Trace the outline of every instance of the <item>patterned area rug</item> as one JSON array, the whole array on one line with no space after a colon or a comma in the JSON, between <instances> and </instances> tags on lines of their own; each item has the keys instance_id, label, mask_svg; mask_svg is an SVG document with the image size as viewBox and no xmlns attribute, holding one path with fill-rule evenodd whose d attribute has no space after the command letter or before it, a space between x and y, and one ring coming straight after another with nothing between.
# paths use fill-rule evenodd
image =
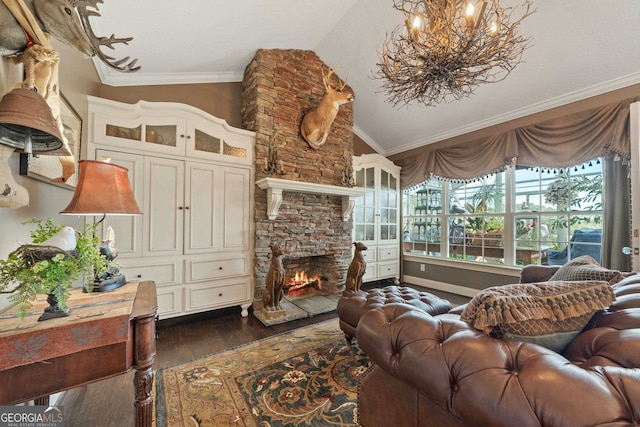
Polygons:
<instances>
[{"instance_id":1,"label":"patterned area rug","mask_svg":"<svg viewBox=\"0 0 640 427\"><path fill-rule=\"evenodd\" d=\"M347 345L336 319L291 331L182 364L158 370L157 377L157 427L179 427L248 426L264 427L289 426L357 426L357 381L369 365L368 359L355 343L351 346Z\"/></svg>"}]
</instances>

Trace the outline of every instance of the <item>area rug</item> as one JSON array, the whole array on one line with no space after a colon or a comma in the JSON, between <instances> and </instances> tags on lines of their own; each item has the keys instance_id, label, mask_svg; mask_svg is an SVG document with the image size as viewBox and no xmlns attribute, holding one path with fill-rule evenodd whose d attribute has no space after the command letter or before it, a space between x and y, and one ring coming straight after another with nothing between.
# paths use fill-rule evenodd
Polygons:
<instances>
[{"instance_id":1,"label":"area rug","mask_svg":"<svg viewBox=\"0 0 640 427\"><path fill-rule=\"evenodd\" d=\"M368 357L355 344L348 346L336 319L284 333L185 363L157 370L157 408L156 419L158 427L202 427L245 426L249 427L306 426L326 427L333 426L357 426L357 381L369 365Z\"/></svg>"}]
</instances>

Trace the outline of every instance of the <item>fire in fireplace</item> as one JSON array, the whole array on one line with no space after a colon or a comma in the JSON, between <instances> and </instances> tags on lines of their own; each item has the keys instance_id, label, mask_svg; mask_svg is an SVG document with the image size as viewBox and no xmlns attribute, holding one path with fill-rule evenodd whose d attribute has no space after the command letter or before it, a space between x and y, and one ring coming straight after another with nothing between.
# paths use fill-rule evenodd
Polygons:
<instances>
[{"instance_id":1,"label":"fire in fireplace","mask_svg":"<svg viewBox=\"0 0 640 427\"><path fill-rule=\"evenodd\" d=\"M318 275L310 277L303 271L296 271L294 276L290 280L285 283L285 290L287 294L293 294L297 292L308 288L312 288L321 289L321 279Z\"/></svg>"}]
</instances>

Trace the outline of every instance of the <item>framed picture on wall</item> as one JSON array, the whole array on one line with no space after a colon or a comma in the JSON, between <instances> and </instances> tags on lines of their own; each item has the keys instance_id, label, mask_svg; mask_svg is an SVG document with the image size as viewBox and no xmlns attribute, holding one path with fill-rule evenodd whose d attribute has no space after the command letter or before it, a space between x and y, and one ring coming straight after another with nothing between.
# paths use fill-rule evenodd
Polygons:
<instances>
[{"instance_id":1,"label":"framed picture on wall","mask_svg":"<svg viewBox=\"0 0 640 427\"><path fill-rule=\"evenodd\" d=\"M74 172L70 176L64 177L69 174L70 159L63 156L39 155L33 155L29 156L26 154L20 154L20 174L66 188L73 190L76 187L78 178L77 171L77 163L79 159L81 151L82 119L61 92L60 97L60 115L63 126L63 132L64 136L67 140L74 159Z\"/></svg>"}]
</instances>

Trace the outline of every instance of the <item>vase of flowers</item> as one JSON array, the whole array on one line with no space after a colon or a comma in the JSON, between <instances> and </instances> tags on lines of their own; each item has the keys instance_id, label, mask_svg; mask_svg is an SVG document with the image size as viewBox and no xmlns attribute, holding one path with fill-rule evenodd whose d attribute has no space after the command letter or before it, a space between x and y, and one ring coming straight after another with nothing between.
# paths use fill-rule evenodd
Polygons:
<instances>
[{"instance_id":1,"label":"vase of flowers","mask_svg":"<svg viewBox=\"0 0 640 427\"><path fill-rule=\"evenodd\" d=\"M33 243L22 245L10 254L6 260L0 260L0 293L9 294L9 301L17 307L18 314L23 318L38 294L48 295L49 306L40 320L68 315L66 303L70 295L69 291L74 281L81 278L86 289L91 292L94 278L108 270L110 262L100 252L95 234L95 224L87 224L81 232L75 231L75 248L53 246L49 243L65 226L55 224L51 218L45 221L36 219L25 222L24 224L35 224L37 228L30 233Z\"/></svg>"}]
</instances>

